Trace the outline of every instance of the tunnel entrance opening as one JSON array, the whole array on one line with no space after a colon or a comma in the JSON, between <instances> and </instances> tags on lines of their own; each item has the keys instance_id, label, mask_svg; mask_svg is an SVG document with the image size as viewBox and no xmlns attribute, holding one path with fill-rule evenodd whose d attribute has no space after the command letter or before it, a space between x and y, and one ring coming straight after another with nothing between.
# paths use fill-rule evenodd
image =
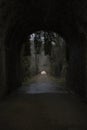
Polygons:
<instances>
[{"instance_id":1,"label":"tunnel entrance opening","mask_svg":"<svg viewBox=\"0 0 87 130\"><path fill-rule=\"evenodd\" d=\"M59 89L64 87L65 89L66 77L67 69L66 52L66 45L65 40L56 33L51 31L45 31L41 30L31 34L27 37L27 39L23 44L21 52L21 59L22 67L23 79L22 84L23 86L27 84L28 85L27 88L29 94L32 91L33 94L34 88L36 91L36 93L44 92L42 93L50 92L58 92L57 86L60 86ZM34 85L34 87L32 86L31 81L33 81ZM35 84L34 82L36 82L36 86ZM37 91L36 89L37 87L38 89ZM39 85L37 84L38 82L39 84ZM56 88L55 86L56 83ZM49 85L49 89L48 87ZM53 87L53 91L52 90ZM51 91L50 90L51 88ZM30 89L30 92L29 91Z\"/></svg>"}]
</instances>

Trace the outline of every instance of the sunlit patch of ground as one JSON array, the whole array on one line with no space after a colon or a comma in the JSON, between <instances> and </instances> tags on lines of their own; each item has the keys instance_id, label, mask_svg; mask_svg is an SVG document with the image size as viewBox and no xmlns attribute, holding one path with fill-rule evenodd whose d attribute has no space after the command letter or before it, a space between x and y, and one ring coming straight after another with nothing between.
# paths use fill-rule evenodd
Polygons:
<instances>
[{"instance_id":1,"label":"sunlit patch of ground","mask_svg":"<svg viewBox=\"0 0 87 130\"><path fill-rule=\"evenodd\" d=\"M41 71L41 75L47 75L47 72L45 71Z\"/></svg>"}]
</instances>

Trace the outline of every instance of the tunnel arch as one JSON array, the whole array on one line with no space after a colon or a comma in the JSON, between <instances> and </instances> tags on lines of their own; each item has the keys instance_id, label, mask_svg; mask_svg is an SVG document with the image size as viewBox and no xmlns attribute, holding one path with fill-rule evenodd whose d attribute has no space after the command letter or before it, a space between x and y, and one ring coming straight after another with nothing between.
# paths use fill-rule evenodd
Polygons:
<instances>
[{"instance_id":1,"label":"tunnel arch","mask_svg":"<svg viewBox=\"0 0 87 130\"><path fill-rule=\"evenodd\" d=\"M73 2L69 1L66 2L62 0L63 1L55 1L50 4L50 6L46 6L45 8L45 6L47 2L42 2L45 4L43 4L39 1L40 2L36 5L34 1L30 1L30 4L28 1L22 2L12 0L14 1L9 1L8 3L4 2L3 5L1 2L1 10L5 11L5 15L3 11L1 17L2 21L1 25L5 24L4 25L4 28L2 28L3 33L3 37L1 36L2 39L4 39L4 45L2 41L2 43L4 47L5 55L6 55L4 60L6 59L6 76L7 87L5 87L11 89L10 85L11 86L15 86L13 88L17 85L18 87L20 84L20 82L18 78L20 74L17 73L16 67L15 67L19 60L19 54L21 46L21 41L26 39L27 35L28 35L36 31L41 29L46 30L52 30L56 32L62 36L66 41L67 46L66 51L67 49L67 57L69 65L69 74L68 78L70 77L69 81L69 86L74 86L77 92L78 91L83 91L83 96L85 92L85 65L86 65L85 60L85 52L86 32L84 28L84 24L82 23L86 23L86 15L85 15L83 20L81 19L83 16L85 7L83 10L82 7L87 3L85 2L78 2L78 3L74 1ZM11 78L13 74L17 78L14 82L14 78L15 77ZM79 56L76 60L74 53L75 53ZM13 62L12 58L16 60L18 61ZM80 8L83 12L81 15L81 13ZM74 76L74 74L75 73L78 75ZM13 66L12 70L10 70L12 66ZM79 76L81 72L81 76L80 78ZM81 80L81 82L79 81L79 77ZM9 15L6 14L7 11ZM79 12L80 10L80 15L79 16ZM12 79L12 82L9 81ZM47 8L49 7L49 11ZM20 68L20 64L19 67L17 68Z\"/></svg>"}]
</instances>

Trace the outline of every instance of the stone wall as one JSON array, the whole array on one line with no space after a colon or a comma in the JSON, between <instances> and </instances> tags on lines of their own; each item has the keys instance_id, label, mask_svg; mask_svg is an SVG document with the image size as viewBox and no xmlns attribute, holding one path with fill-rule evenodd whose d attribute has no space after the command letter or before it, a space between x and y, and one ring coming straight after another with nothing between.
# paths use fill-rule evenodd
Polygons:
<instances>
[{"instance_id":1,"label":"stone wall","mask_svg":"<svg viewBox=\"0 0 87 130\"><path fill-rule=\"evenodd\" d=\"M4 43L0 49L0 99L3 95L4 96L5 93L7 88L5 87L7 87L6 84L6 65L5 61L6 59L5 54L5 50Z\"/></svg>"}]
</instances>

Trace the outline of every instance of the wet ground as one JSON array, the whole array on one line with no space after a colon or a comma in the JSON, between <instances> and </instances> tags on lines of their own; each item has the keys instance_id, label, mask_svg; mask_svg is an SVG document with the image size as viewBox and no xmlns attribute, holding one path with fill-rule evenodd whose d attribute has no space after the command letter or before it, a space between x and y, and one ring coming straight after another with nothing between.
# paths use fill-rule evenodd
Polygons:
<instances>
[{"instance_id":1,"label":"wet ground","mask_svg":"<svg viewBox=\"0 0 87 130\"><path fill-rule=\"evenodd\" d=\"M52 78L48 77L50 76L42 75L38 75L32 82L28 84L23 86L20 88L13 94L1 103L0 104L0 130L87 130L87 104L83 103L79 98L74 95L70 94L64 86L58 85L58 82Z\"/></svg>"}]
</instances>

